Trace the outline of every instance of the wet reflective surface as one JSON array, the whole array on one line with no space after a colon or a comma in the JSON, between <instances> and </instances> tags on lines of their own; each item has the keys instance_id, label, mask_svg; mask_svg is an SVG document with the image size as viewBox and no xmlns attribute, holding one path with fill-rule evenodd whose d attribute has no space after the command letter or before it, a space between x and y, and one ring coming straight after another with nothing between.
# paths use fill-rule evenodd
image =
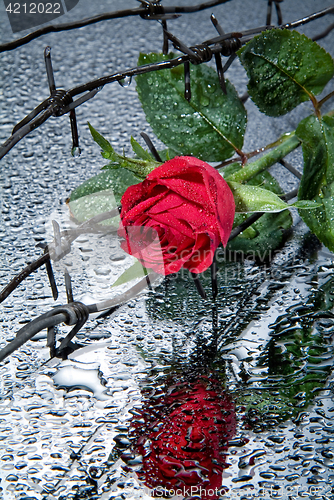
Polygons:
<instances>
[{"instance_id":1,"label":"wet reflective surface","mask_svg":"<svg viewBox=\"0 0 334 500\"><path fill-rule=\"evenodd\" d=\"M4 499L111 499L174 496L195 498L334 498L330 488L334 477L333 326L334 257L317 243L294 213L294 232L269 263L226 261L224 254L218 255L219 291L216 301L201 299L186 272L170 277L151 290L147 290L109 317L91 317L75 339L77 349L65 360L49 359L45 330L1 364L0 454L1 494ZM51 220L57 219L62 229L68 224L66 198L82 181L99 172L103 162L85 124L88 119L119 150L129 151L131 133L138 141L142 130L151 135L135 93L135 84L106 86L93 100L78 109L81 156L72 156L69 117L53 119L24 139L1 161L1 286L43 251L36 244L50 240ZM67 88L116 70L135 66L138 50L161 50L160 25L132 19L113 21L74 32L50 35L8 54L1 54L1 140L9 136L12 126L48 95L42 49L51 44L57 85ZM116 295L110 285L132 261L121 253L114 237L90 235L78 237L71 257L65 263L71 274L75 299L94 302ZM1 348L12 339L23 324L48 311L54 304L44 268L31 275L0 307ZM252 103L247 103L249 126L244 150L250 150L276 139L279 134L294 129L300 118L310 113L307 103L288 116L273 120L259 114ZM266 16L261 1L248 11L236 0L212 9L226 30L262 25ZM202 40L213 36L209 10L173 21L173 32L190 44L198 42L190 23L196 23ZM282 5L284 22L315 11L313 1ZM297 185L292 175L273 167L283 187L288 191ZM60 294L56 304L66 303L62 265L54 267ZM237 64L228 76L242 93L245 89L245 79ZM9 24L3 21L2 40L11 40ZM208 271L202 280L210 298L211 278ZM322 22L304 29L311 35L322 30ZM111 10L131 3L107 2L104 10ZM329 51L333 46L333 34L322 42ZM288 160L300 169L299 152ZM61 338L71 329L62 324L57 334ZM87 1L85 16L96 13ZM331 2L323 2L315 8L327 7ZM68 16L79 15L74 8Z\"/></svg>"}]
</instances>

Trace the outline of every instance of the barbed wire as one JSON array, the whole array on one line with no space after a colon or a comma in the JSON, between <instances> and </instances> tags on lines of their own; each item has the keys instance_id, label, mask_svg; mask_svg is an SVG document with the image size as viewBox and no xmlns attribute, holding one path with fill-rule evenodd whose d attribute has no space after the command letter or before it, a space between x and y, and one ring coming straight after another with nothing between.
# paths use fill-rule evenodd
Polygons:
<instances>
[{"instance_id":1,"label":"barbed wire","mask_svg":"<svg viewBox=\"0 0 334 500\"><path fill-rule=\"evenodd\" d=\"M161 5L160 0L151 2L138 0L143 5L138 8L121 10L105 13L78 21L47 26L39 29L19 39L6 43L0 45L0 52L10 51L22 46L37 38L49 33L67 31L84 27L103 21L125 17L138 16L148 20L163 20L176 18L185 13L195 13L227 2L232 0L213 0L193 6L175 6L165 7Z\"/></svg>"},{"instance_id":2,"label":"barbed wire","mask_svg":"<svg viewBox=\"0 0 334 500\"><path fill-rule=\"evenodd\" d=\"M0 362L41 331L47 328L47 345L50 349L50 357L59 357L66 358L72 348L71 340L85 324L90 314L100 313L106 310L110 314L137 295L148 286L150 287L158 279L160 275L152 271L127 291L112 299L108 299L101 302L89 305L74 301L70 276L66 270L65 275L65 284L68 303L64 306L58 306L27 324L19 330L14 340L8 343L0 352ZM61 232L56 221L52 221L54 230L54 242L46 246L43 256L27 266L19 275L15 276L11 281L0 293L0 303L4 301L19 285L24 279L45 264L47 268L47 272L54 299L58 298L58 293L51 265L51 257L56 263L71 251L71 244L80 235L90 233L116 234L118 228L102 226L98 223L119 215L120 207L116 209L97 215L74 229ZM228 240L231 241L265 214L262 212L254 213L233 230ZM54 327L62 323L75 327L70 332L61 342L58 348L55 347L56 341ZM218 293L217 280L217 265L215 255L211 267L212 291L214 301ZM198 275L194 273L190 273L201 298L208 299ZM295 197L298 192L298 187L290 192L280 197L286 201Z\"/></svg>"},{"instance_id":3,"label":"barbed wire","mask_svg":"<svg viewBox=\"0 0 334 500\"><path fill-rule=\"evenodd\" d=\"M173 59L137 67L100 78L78 86L68 91L56 89L51 60L51 49L46 47L44 54L50 92L49 98L43 101L30 113L14 127L12 135L0 149L0 158L4 156L27 134L44 123L50 117L70 113L73 143L74 148L79 146L75 112L75 108L94 97L103 86L115 81L122 82L125 78L163 69L169 69L183 64L185 68L185 98L191 100L191 94L189 64L201 64L210 60L215 56L217 71L222 91L225 91L224 74L235 58L235 52L255 35L265 30L275 28L271 23L272 0L268 0L267 25L240 32L224 33L217 19L212 15L211 20L220 35L195 46L188 47L167 29L165 9L160 17L164 36L164 53L168 50L168 42L184 54ZM66 357L73 347L71 341L86 322L90 315L103 312L112 313L148 286L155 282L160 275L153 272L149 273L135 285L125 292L112 299L89 305L74 301L70 275L65 269L65 285L68 304L56 307L32 321L19 330L14 340L8 343L0 352L0 362L41 331L47 328L47 345L50 349L50 357ZM99 224L118 215L120 206L110 211L96 216L71 230L61 231L57 222L53 221L54 241L51 245L44 245L44 254L26 267L0 292L0 302L6 299L26 277L45 264L54 300L59 296L50 260L58 261L70 252L72 243L79 235L87 233L109 234L118 232L116 228ZM274 0L280 29L292 29L334 12L333 6L290 23L282 24L279 4L281 0ZM232 231L229 242L261 217L264 213L254 213ZM56 349L55 326L63 323L73 327ZM211 269L213 301L217 294L217 266L214 258ZM192 12L223 3L227 0L204 3L190 8L186 12ZM195 284L202 298L207 298L198 276L192 273ZM300 173L284 160L280 163L300 180ZM143 137L154 157L158 154L149 138L143 133ZM154 3L142 2L146 17L148 8L154 4L154 9L162 7L158 2ZM81 22L83 26L104 20L98 16ZM288 201L297 195L298 188L281 197ZM315 38L319 39L325 36L334 28L334 23ZM73 29L79 27L76 23L65 24L62 29ZM38 30L28 36L35 38L45 33ZM24 44L30 41L25 37L14 42ZM229 57L226 64L222 65L221 56ZM86 93L73 102L73 97ZM151 17L157 15L157 10L153 10ZM12 50L14 47L3 50Z\"/></svg>"},{"instance_id":4,"label":"barbed wire","mask_svg":"<svg viewBox=\"0 0 334 500\"><path fill-rule=\"evenodd\" d=\"M41 103L13 128L12 134L0 148L0 159L4 157L15 145L31 132L39 127L51 117L57 117L70 113L72 136L72 148L79 148L79 137L75 112L76 108L91 99L106 85L116 81L120 83L127 79L131 79L136 76L165 69L170 69L183 64L185 69L185 99L191 100L189 63L200 64L211 60L215 56L217 71L222 90L226 93L224 75L234 59L236 51L255 36L263 31L275 28L272 24L240 32L223 33L219 24L215 17L210 17L220 36L205 41L195 46L189 47L166 29L166 19L163 24L164 48L166 49L166 40L172 42L173 46L184 54L175 58L145 65L129 69L99 78L73 88L67 91L63 89L56 89L51 60L51 48L47 47L44 52L46 68L50 92L50 96ZM334 12L334 5L298 20L277 26L280 29L293 29ZM223 68L221 61L221 56L229 58ZM74 101L73 98L82 94L85 94ZM326 35L330 31L326 30Z\"/></svg>"}]
</instances>

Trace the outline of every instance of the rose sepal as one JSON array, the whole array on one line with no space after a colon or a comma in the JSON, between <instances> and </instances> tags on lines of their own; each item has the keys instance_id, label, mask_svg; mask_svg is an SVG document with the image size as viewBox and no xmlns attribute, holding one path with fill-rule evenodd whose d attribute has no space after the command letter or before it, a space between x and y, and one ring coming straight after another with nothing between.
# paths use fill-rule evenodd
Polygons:
<instances>
[{"instance_id":1,"label":"rose sepal","mask_svg":"<svg viewBox=\"0 0 334 500\"><path fill-rule=\"evenodd\" d=\"M131 143L134 150L137 155L141 152L140 158L130 158L123 155L119 155L108 141L88 122L89 129L95 142L101 147L102 151L101 153L103 158L111 161L102 168L105 169L113 169L121 167L127 169L133 173L141 180L145 179L148 174L163 163L156 161L132 138ZM142 157L144 156L142 152L146 153L146 159Z\"/></svg>"}]
</instances>

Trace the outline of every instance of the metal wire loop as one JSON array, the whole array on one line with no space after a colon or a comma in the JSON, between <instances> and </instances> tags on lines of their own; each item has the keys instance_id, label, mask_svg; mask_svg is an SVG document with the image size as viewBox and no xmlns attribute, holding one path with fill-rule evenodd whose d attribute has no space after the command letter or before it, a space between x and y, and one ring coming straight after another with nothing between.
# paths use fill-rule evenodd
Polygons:
<instances>
[{"instance_id":1,"label":"metal wire loop","mask_svg":"<svg viewBox=\"0 0 334 500\"><path fill-rule=\"evenodd\" d=\"M77 325L79 322L83 325L87 320L89 316L89 310L87 306L84 303L80 302L73 302L63 307L68 307L70 306L75 313L77 317Z\"/></svg>"},{"instance_id":2,"label":"metal wire loop","mask_svg":"<svg viewBox=\"0 0 334 500\"><path fill-rule=\"evenodd\" d=\"M143 14L139 15L144 19L158 19L164 16L165 12L164 8L160 3L156 2L150 2L152 1L143 3L141 6L145 8L147 12Z\"/></svg>"},{"instance_id":3,"label":"metal wire loop","mask_svg":"<svg viewBox=\"0 0 334 500\"><path fill-rule=\"evenodd\" d=\"M63 338L58 348L55 348L55 345L49 345L50 349L50 355L66 359L69 352L74 351L71 347L71 341L73 338L79 331L86 322L89 316L89 310L87 306L81 302L72 302L64 306L60 306L58 309L58 313L61 312L65 313L69 319L65 323L69 325L75 325L65 338Z\"/></svg>"},{"instance_id":4,"label":"metal wire loop","mask_svg":"<svg viewBox=\"0 0 334 500\"><path fill-rule=\"evenodd\" d=\"M191 47L190 48L192 51L196 56L196 58L190 56L191 62L193 64L199 64L207 62L211 60L213 55L211 48L207 45L203 44L199 44L199 45Z\"/></svg>"},{"instance_id":5,"label":"metal wire loop","mask_svg":"<svg viewBox=\"0 0 334 500\"><path fill-rule=\"evenodd\" d=\"M80 302L73 302L68 304L56 307L51 311L49 315L52 316L56 315L60 313L64 313L66 315L66 319L65 324L70 326L75 325L82 321L86 322L88 318L89 314L88 309L86 305Z\"/></svg>"},{"instance_id":6,"label":"metal wire loop","mask_svg":"<svg viewBox=\"0 0 334 500\"><path fill-rule=\"evenodd\" d=\"M231 38L233 39L226 40L222 43L222 47L221 52L222 55L227 57L232 55L233 54L242 47L242 43L240 39L241 38Z\"/></svg>"},{"instance_id":7,"label":"metal wire loop","mask_svg":"<svg viewBox=\"0 0 334 500\"><path fill-rule=\"evenodd\" d=\"M68 91L61 89L57 89L51 96L48 103L53 104L53 115L56 116L60 116L65 113L68 112L66 111L68 110L64 111L67 106L73 102L72 96L71 95Z\"/></svg>"}]
</instances>

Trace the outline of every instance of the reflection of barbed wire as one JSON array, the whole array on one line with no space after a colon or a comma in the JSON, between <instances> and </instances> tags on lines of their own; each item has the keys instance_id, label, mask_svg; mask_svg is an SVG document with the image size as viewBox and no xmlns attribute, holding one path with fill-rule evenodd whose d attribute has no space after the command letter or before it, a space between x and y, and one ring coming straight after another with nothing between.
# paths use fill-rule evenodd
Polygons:
<instances>
[{"instance_id":1,"label":"reflection of barbed wire","mask_svg":"<svg viewBox=\"0 0 334 500\"><path fill-rule=\"evenodd\" d=\"M211 60L215 56L217 71L222 90L226 93L224 75L235 58L235 52L244 44L251 40L253 36L265 30L275 28L272 24L249 30L224 34L216 18L212 15L211 19L220 36L205 41L201 44L192 47L188 47L167 30L166 20L161 15L164 37L164 53L168 51L168 39L172 42L173 46L184 54L176 58L142 66L105 76L73 88L68 91L56 88L51 61L51 49L47 47L44 54L50 92L50 96L39 105L14 127L11 137L0 147L0 159L6 155L20 140L32 131L40 126L52 116L61 116L70 112L73 148L79 148L79 142L75 112L75 108L94 97L105 85L116 81L120 83L127 79L131 79L135 76L164 69L169 69L183 64L185 72L185 99L190 100L191 96L189 63L200 64ZM334 12L334 6L305 17L296 21L280 25L279 28L293 29ZM229 58L224 66L222 66L221 55ZM323 35L318 35L317 39L329 33L327 29ZM207 8L209 4L202 4L201 8ZM81 95L77 100L73 101L73 97Z\"/></svg>"}]
</instances>

